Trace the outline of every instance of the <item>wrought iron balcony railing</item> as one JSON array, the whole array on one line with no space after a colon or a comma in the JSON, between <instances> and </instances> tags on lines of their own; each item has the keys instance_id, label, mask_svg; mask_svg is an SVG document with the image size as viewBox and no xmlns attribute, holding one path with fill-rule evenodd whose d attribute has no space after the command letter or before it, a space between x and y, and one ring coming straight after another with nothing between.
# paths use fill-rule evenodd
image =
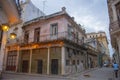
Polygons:
<instances>
[{"instance_id":1,"label":"wrought iron balcony railing","mask_svg":"<svg viewBox=\"0 0 120 80\"><path fill-rule=\"evenodd\" d=\"M23 44L34 43L47 42L61 40L66 40L80 45L84 43L84 41L81 37L81 39L79 38L75 35L71 33L65 32L60 32L56 34L53 34L41 35L35 38L34 37L34 36L30 38L26 39L25 40L24 36L22 36L13 40L8 39L7 44L7 45L16 44Z\"/></svg>"},{"instance_id":2,"label":"wrought iron balcony railing","mask_svg":"<svg viewBox=\"0 0 120 80\"><path fill-rule=\"evenodd\" d=\"M71 33L67 32L60 32L56 34L53 34L41 35L35 38L34 39L34 35L32 38L27 39L23 39L22 42L23 43L28 44L26 43L36 42L34 43L42 42L46 42L58 40L68 40L75 43L79 44L83 44L84 42L85 41L81 38L82 39L79 38L75 35Z\"/></svg>"}]
</instances>

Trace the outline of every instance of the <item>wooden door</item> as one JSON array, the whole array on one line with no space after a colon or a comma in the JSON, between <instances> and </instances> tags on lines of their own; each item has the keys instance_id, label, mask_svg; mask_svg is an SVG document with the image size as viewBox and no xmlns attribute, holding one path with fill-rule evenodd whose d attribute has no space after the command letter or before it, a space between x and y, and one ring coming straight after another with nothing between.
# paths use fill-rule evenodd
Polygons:
<instances>
[{"instance_id":1,"label":"wooden door","mask_svg":"<svg viewBox=\"0 0 120 80\"><path fill-rule=\"evenodd\" d=\"M27 73L28 73L29 67L29 61L27 60L23 60L22 65L22 72Z\"/></svg>"},{"instance_id":2,"label":"wooden door","mask_svg":"<svg viewBox=\"0 0 120 80\"><path fill-rule=\"evenodd\" d=\"M42 74L43 65L43 61L42 60L38 60L37 72L41 74Z\"/></svg>"},{"instance_id":3,"label":"wooden door","mask_svg":"<svg viewBox=\"0 0 120 80\"><path fill-rule=\"evenodd\" d=\"M51 73L54 74L58 74L58 59L52 59L51 64Z\"/></svg>"}]
</instances>

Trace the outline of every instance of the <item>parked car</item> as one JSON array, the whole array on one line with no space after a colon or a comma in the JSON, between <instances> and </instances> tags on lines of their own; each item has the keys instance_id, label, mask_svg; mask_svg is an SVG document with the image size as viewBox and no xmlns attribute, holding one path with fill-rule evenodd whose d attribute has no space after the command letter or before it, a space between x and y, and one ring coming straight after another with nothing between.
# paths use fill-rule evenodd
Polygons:
<instances>
[{"instance_id":1,"label":"parked car","mask_svg":"<svg viewBox=\"0 0 120 80\"><path fill-rule=\"evenodd\" d=\"M104 67L108 67L109 65L106 63L103 64Z\"/></svg>"}]
</instances>

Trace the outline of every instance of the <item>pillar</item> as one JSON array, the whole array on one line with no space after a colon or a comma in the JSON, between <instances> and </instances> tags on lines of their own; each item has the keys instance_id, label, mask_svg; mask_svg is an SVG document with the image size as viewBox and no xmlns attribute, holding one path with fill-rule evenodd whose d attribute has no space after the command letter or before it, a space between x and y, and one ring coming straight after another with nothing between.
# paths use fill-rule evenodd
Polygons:
<instances>
[{"instance_id":1,"label":"pillar","mask_svg":"<svg viewBox=\"0 0 120 80\"><path fill-rule=\"evenodd\" d=\"M16 71L14 72L18 72L19 64L19 50L20 52L19 48L19 46L17 50L17 54L16 65Z\"/></svg>"},{"instance_id":2,"label":"pillar","mask_svg":"<svg viewBox=\"0 0 120 80\"><path fill-rule=\"evenodd\" d=\"M7 70L6 69L7 64L6 66L7 62L8 49L6 47L4 53L4 57L3 62L4 60L3 65L3 71Z\"/></svg>"},{"instance_id":3,"label":"pillar","mask_svg":"<svg viewBox=\"0 0 120 80\"><path fill-rule=\"evenodd\" d=\"M3 71L3 68L6 69L6 62L3 60L6 60L7 62L7 53L5 45L6 45L7 39L7 32L3 32L2 43L1 42L0 55L0 72ZM4 59L4 58L5 58L6 59Z\"/></svg>"},{"instance_id":4,"label":"pillar","mask_svg":"<svg viewBox=\"0 0 120 80\"><path fill-rule=\"evenodd\" d=\"M65 48L66 47L62 46L61 57L61 74L64 75L65 75L65 64L66 60L65 59Z\"/></svg>"},{"instance_id":5,"label":"pillar","mask_svg":"<svg viewBox=\"0 0 120 80\"><path fill-rule=\"evenodd\" d=\"M47 73L49 76L50 72L50 48L48 48L48 52L47 61Z\"/></svg>"},{"instance_id":6,"label":"pillar","mask_svg":"<svg viewBox=\"0 0 120 80\"><path fill-rule=\"evenodd\" d=\"M31 73L31 69L32 63L32 49L30 49L30 56L29 67L29 73Z\"/></svg>"}]
</instances>

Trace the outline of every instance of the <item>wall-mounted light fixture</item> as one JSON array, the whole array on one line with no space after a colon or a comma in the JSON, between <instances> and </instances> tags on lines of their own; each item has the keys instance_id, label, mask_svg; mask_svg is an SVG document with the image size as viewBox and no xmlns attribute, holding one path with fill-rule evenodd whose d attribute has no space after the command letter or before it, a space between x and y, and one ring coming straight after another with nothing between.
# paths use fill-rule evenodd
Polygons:
<instances>
[{"instance_id":1,"label":"wall-mounted light fixture","mask_svg":"<svg viewBox=\"0 0 120 80\"><path fill-rule=\"evenodd\" d=\"M15 39L17 35L14 33L10 33L10 39Z\"/></svg>"},{"instance_id":2,"label":"wall-mounted light fixture","mask_svg":"<svg viewBox=\"0 0 120 80\"><path fill-rule=\"evenodd\" d=\"M1 26L3 31L8 31L9 30L9 26L5 24L2 24Z\"/></svg>"}]
</instances>

